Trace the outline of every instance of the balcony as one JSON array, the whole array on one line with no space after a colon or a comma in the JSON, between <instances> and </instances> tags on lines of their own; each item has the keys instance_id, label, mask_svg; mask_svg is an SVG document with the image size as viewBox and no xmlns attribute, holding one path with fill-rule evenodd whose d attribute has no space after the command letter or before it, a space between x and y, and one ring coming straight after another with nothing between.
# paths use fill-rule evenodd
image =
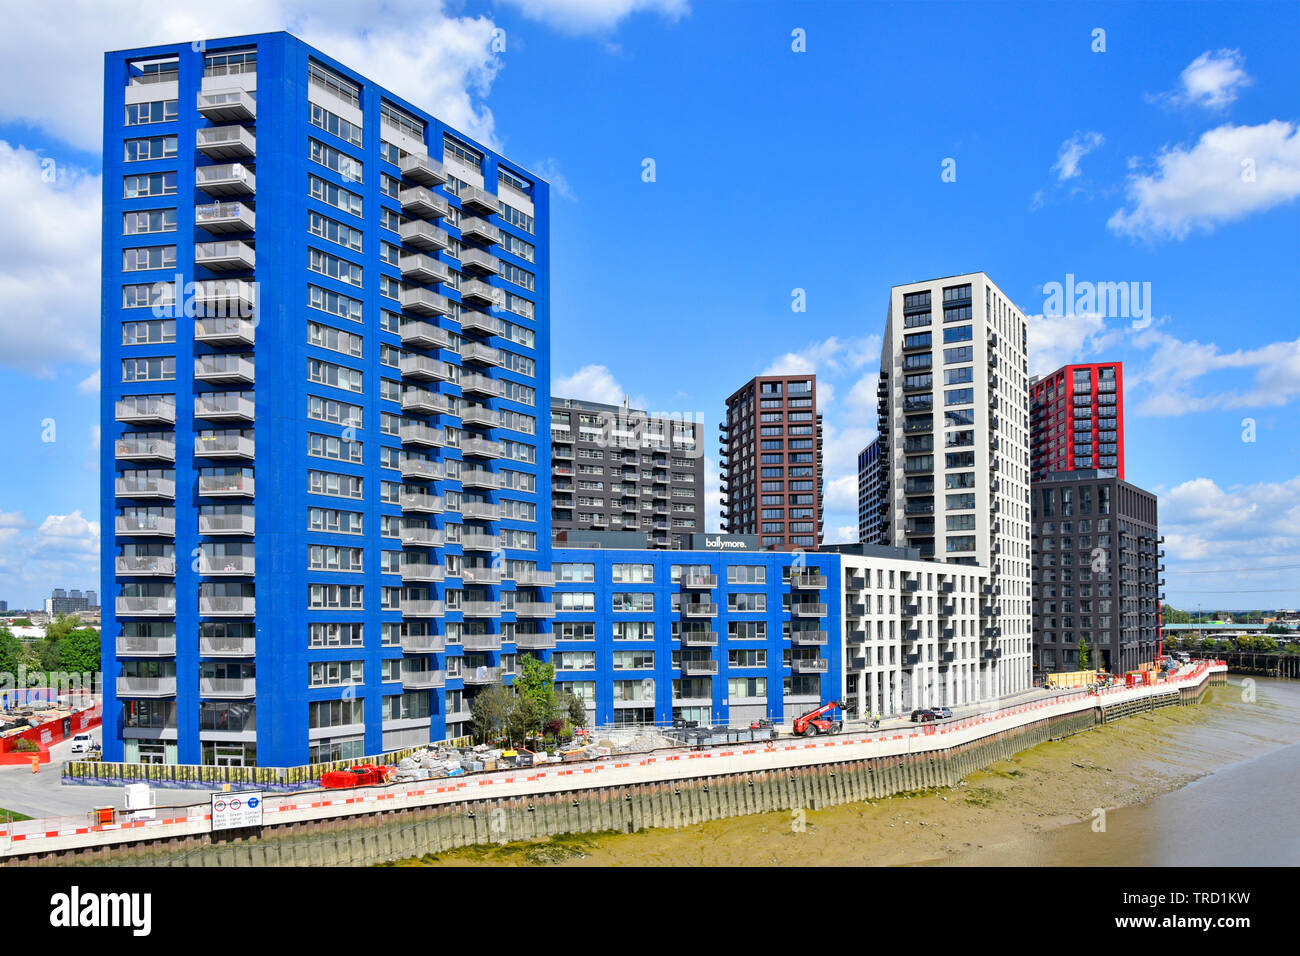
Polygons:
<instances>
[{"instance_id":1,"label":"balcony","mask_svg":"<svg viewBox=\"0 0 1300 956\"><path fill-rule=\"evenodd\" d=\"M462 569L462 578L465 584L499 584L503 579L501 568L493 567L465 566Z\"/></svg>"},{"instance_id":2,"label":"balcony","mask_svg":"<svg viewBox=\"0 0 1300 956\"><path fill-rule=\"evenodd\" d=\"M400 605L400 611L404 617L419 618L444 616L445 606L443 600L425 599L403 599ZM430 567L427 565L410 565L410 567ZM438 640L442 640L442 636L438 636Z\"/></svg>"},{"instance_id":3,"label":"balcony","mask_svg":"<svg viewBox=\"0 0 1300 956\"><path fill-rule=\"evenodd\" d=\"M494 275L499 272L500 264L498 257L482 249L471 247L466 247L462 249L460 258L463 271L475 271Z\"/></svg>"},{"instance_id":4,"label":"balcony","mask_svg":"<svg viewBox=\"0 0 1300 956\"><path fill-rule=\"evenodd\" d=\"M684 589L713 589L717 587L718 579L716 574L689 572L681 575L680 582L680 587Z\"/></svg>"},{"instance_id":5,"label":"balcony","mask_svg":"<svg viewBox=\"0 0 1300 956\"><path fill-rule=\"evenodd\" d=\"M481 242L485 244L495 244L500 242L500 230L482 218L466 216L461 219L460 228L463 237Z\"/></svg>"},{"instance_id":6,"label":"balcony","mask_svg":"<svg viewBox=\"0 0 1300 956\"><path fill-rule=\"evenodd\" d=\"M199 689L200 697L228 699L244 699L256 697L256 683L255 678L212 678L200 676L199 681Z\"/></svg>"},{"instance_id":7,"label":"balcony","mask_svg":"<svg viewBox=\"0 0 1300 956\"><path fill-rule=\"evenodd\" d=\"M828 659L822 658L796 658L791 661L792 674L822 674L827 673L829 664Z\"/></svg>"},{"instance_id":8,"label":"balcony","mask_svg":"<svg viewBox=\"0 0 1300 956\"><path fill-rule=\"evenodd\" d=\"M524 601L516 600L514 610L517 617L538 618L550 618L555 616L556 610L553 602Z\"/></svg>"},{"instance_id":9,"label":"balcony","mask_svg":"<svg viewBox=\"0 0 1300 956\"><path fill-rule=\"evenodd\" d=\"M446 444L445 430L416 422L401 422L399 428L400 441L405 445L411 445L427 447L440 447Z\"/></svg>"},{"instance_id":10,"label":"balcony","mask_svg":"<svg viewBox=\"0 0 1300 956\"><path fill-rule=\"evenodd\" d=\"M257 290L254 282L244 279L222 279L197 281L194 303L201 317L233 317L248 318L253 315L257 299Z\"/></svg>"},{"instance_id":11,"label":"balcony","mask_svg":"<svg viewBox=\"0 0 1300 956\"><path fill-rule=\"evenodd\" d=\"M514 579L517 585L524 586L533 586L550 587L554 586L555 580L553 572L541 571L530 569L522 569L515 572Z\"/></svg>"},{"instance_id":12,"label":"balcony","mask_svg":"<svg viewBox=\"0 0 1300 956\"><path fill-rule=\"evenodd\" d=\"M196 209L196 225L212 234L239 233L253 232L255 228L255 211L246 204L237 202L201 204Z\"/></svg>"},{"instance_id":13,"label":"balcony","mask_svg":"<svg viewBox=\"0 0 1300 956\"><path fill-rule=\"evenodd\" d=\"M429 187L445 184L448 179L442 162L430 158L427 154L408 153L401 161L401 173L407 180Z\"/></svg>"},{"instance_id":14,"label":"balcony","mask_svg":"<svg viewBox=\"0 0 1300 956\"><path fill-rule=\"evenodd\" d=\"M463 501L460 510L461 514L467 519L490 521L501 520L501 506L496 503L472 501Z\"/></svg>"},{"instance_id":15,"label":"balcony","mask_svg":"<svg viewBox=\"0 0 1300 956\"><path fill-rule=\"evenodd\" d=\"M460 609L464 617L487 618L495 618L500 617L502 610L500 601L462 601ZM485 649L480 647L471 646L468 642L476 635L463 636L466 649L472 650ZM500 635L477 635L495 639L496 647L500 647Z\"/></svg>"},{"instance_id":16,"label":"balcony","mask_svg":"<svg viewBox=\"0 0 1300 956\"><path fill-rule=\"evenodd\" d=\"M176 695L177 677L118 677L116 681L116 690L118 698L139 698L172 697Z\"/></svg>"},{"instance_id":17,"label":"balcony","mask_svg":"<svg viewBox=\"0 0 1300 956\"><path fill-rule=\"evenodd\" d=\"M474 394L492 397L504 397L505 391L505 382L479 373L466 373L462 375L461 384L462 392L466 394Z\"/></svg>"},{"instance_id":18,"label":"balcony","mask_svg":"<svg viewBox=\"0 0 1300 956\"><path fill-rule=\"evenodd\" d=\"M256 119L256 98L241 87L222 90L202 91L198 93L197 106L199 112L207 121L221 123L250 121Z\"/></svg>"},{"instance_id":19,"label":"balcony","mask_svg":"<svg viewBox=\"0 0 1300 956\"><path fill-rule=\"evenodd\" d=\"M140 536L175 537L175 519L170 517L163 517L151 515L139 516L116 516L115 521L115 533L120 536Z\"/></svg>"},{"instance_id":20,"label":"balcony","mask_svg":"<svg viewBox=\"0 0 1300 956\"><path fill-rule=\"evenodd\" d=\"M120 596L115 599L115 612L118 617L175 617L176 602L174 597L155 596L141 597L124 597Z\"/></svg>"},{"instance_id":21,"label":"balcony","mask_svg":"<svg viewBox=\"0 0 1300 956\"><path fill-rule=\"evenodd\" d=\"M198 481L198 492L200 496L217 497L250 497L254 495L255 480L252 476L236 475L200 475Z\"/></svg>"},{"instance_id":22,"label":"balcony","mask_svg":"<svg viewBox=\"0 0 1300 956\"><path fill-rule=\"evenodd\" d=\"M199 534L214 535L253 535L255 530L255 520L253 515L237 514L215 514L209 515L199 514Z\"/></svg>"},{"instance_id":23,"label":"balcony","mask_svg":"<svg viewBox=\"0 0 1300 956\"><path fill-rule=\"evenodd\" d=\"M200 555L200 561L199 574L207 576L250 576L255 574L256 561L254 556L238 555L212 555L204 553Z\"/></svg>"},{"instance_id":24,"label":"balcony","mask_svg":"<svg viewBox=\"0 0 1300 956\"><path fill-rule=\"evenodd\" d=\"M421 253L402 252L399 257L399 266L403 279L427 284L451 282L452 269L447 264L431 256Z\"/></svg>"},{"instance_id":25,"label":"balcony","mask_svg":"<svg viewBox=\"0 0 1300 956\"><path fill-rule=\"evenodd\" d=\"M405 377L417 380L444 382L452 382L454 374L452 367L447 363L421 354L406 354L400 360L400 373Z\"/></svg>"},{"instance_id":26,"label":"balcony","mask_svg":"<svg viewBox=\"0 0 1300 956\"><path fill-rule=\"evenodd\" d=\"M478 633L476 634L465 634L462 638L462 646L467 651L500 651L502 644L500 633Z\"/></svg>"},{"instance_id":27,"label":"balcony","mask_svg":"<svg viewBox=\"0 0 1300 956\"><path fill-rule=\"evenodd\" d=\"M467 685L481 685L499 683L502 675L502 669L498 666L480 666L476 668L465 667L462 672L463 683Z\"/></svg>"},{"instance_id":28,"label":"balcony","mask_svg":"<svg viewBox=\"0 0 1300 956\"><path fill-rule=\"evenodd\" d=\"M461 538L461 545L464 550L487 551L499 550L502 546L500 535L471 532L463 532Z\"/></svg>"},{"instance_id":29,"label":"balcony","mask_svg":"<svg viewBox=\"0 0 1300 956\"><path fill-rule=\"evenodd\" d=\"M904 617L915 617L920 611L919 605L914 603L902 605L901 612Z\"/></svg>"},{"instance_id":30,"label":"balcony","mask_svg":"<svg viewBox=\"0 0 1300 956\"><path fill-rule=\"evenodd\" d=\"M517 633L515 637L515 644L518 649L535 650L552 649L556 647L556 635L551 632L540 632L536 633Z\"/></svg>"},{"instance_id":31,"label":"balcony","mask_svg":"<svg viewBox=\"0 0 1300 956\"><path fill-rule=\"evenodd\" d=\"M405 547L438 547L443 545L444 539L442 530L438 528L424 527L402 527L399 532L401 544Z\"/></svg>"},{"instance_id":32,"label":"balcony","mask_svg":"<svg viewBox=\"0 0 1300 956\"><path fill-rule=\"evenodd\" d=\"M414 219L401 224L399 228L399 235L402 242L413 247L426 252L436 252L446 249L449 244L449 236L445 230L436 226L425 220Z\"/></svg>"},{"instance_id":33,"label":"balcony","mask_svg":"<svg viewBox=\"0 0 1300 956\"><path fill-rule=\"evenodd\" d=\"M399 471L403 478L409 480L442 480L444 473L441 464L430 460L414 458L406 458L399 463Z\"/></svg>"},{"instance_id":34,"label":"balcony","mask_svg":"<svg viewBox=\"0 0 1300 956\"><path fill-rule=\"evenodd\" d=\"M819 646L828 644L829 632L822 630L792 630L789 635L793 646Z\"/></svg>"},{"instance_id":35,"label":"balcony","mask_svg":"<svg viewBox=\"0 0 1300 956\"><path fill-rule=\"evenodd\" d=\"M790 612L793 617L826 617L828 612L827 605L823 603L792 603L790 607Z\"/></svg>"},{"instance_id":36,"label":"balcony","mask_svg":"<svg viewBox=\"0 0 1300 956\"><path fill-rule=\"evenodd\" d=\"M714 659L700 659L696 660L684 659L679 662L682 676L710 676L718 673L718 661Z\"/></svg>"},{"instance_id":37,"label":"balcony","mask_svg":"<svg viewBox=\"0 0 1300 956\"><path fill-rule=\"evenodd\" d=\"M196 167L196 188L212 196L250 195L256 193L256 176L250 168L240 163L230 163Z\"/></svg>"},{"instance_id":38,"label":"balcony","mask_svg":"<svg viewBox=\"0 0 1300 956\"><path fill-rule=\"evenodd\" d=\"M501 350L495 347L475 342L466 342L461 349L462 362L473 362L498 367L505 366Z\"/></svg>"},{"instance_id":39,"label":"balcony","mask_svg":"<svg viewBox=\"0 0 1300 956\"><path fill-rule=\"evenodd\" d=\"M116 657L174 657L176 652L176 639L171 637L134 637L118 636L115 641Z\"/></svg>"},{"instance_id":40,"label":"balcony","mask_svg":"<svg viewBox=\"0 0 1300 956\"><path fill-rule=\"evenodd\" d=\"M234 317L206 317L195 320L195 341L216 346L253 346L255 339L255 323L247 319Z\"/></svg>"},{"instance_id":41,"label":"balcony","mask_svg":"<svg viewBox=\"0 0 1300 956\"><path fill-rule=\"evenodd\" d=\"M828 579L819 572L806 573L792 573L790 577L790 585L792 589L811 589L815 590L824 589L828 586Z\"/></svg>"},{"instance_id":42,"label":"balcony","mask_svg":"<svg viewBox=\"0 0 1300 956\"><path fill-rule=\"evenodd\" d=\"M194 437L194 456L212 459L253 459L255 455L255 443L253 438L240 435L221 435L203 436Z\"/></svg>"},{"instance_id":43,"label":"balcony","mask_svg":"<svg viewBox=\"0 0 1300 956\"><path fill-rule=\"evenodd\" d=\"M483 188L467 184L462 184L459 189L458 194L462 209L488 214L497 213L500 207L498 197Z\"/></svg>"},{"instance_id":44,"label":"balcony","mask_svg":"<svg viewBox=\"0 0 1300 956\"><path fill-rule=\"evenodd\" d=\"M256 639L252 637L216 637L200 636L199 647L200 656L209 657L222 657L239 658L256 656Z\"/></svg>"},{"instance_id":45,"label":"balcony","mask_svg":"<svg viewBox=\"0 0 1300 956\"><path fill-rule=\"evenodd\" d=\"M174 399L139 397L129 397L116 401L115 406L115 420L127 424L174 424L176 419L176 408Z\"/></svg>"},{"instance_id":46,"label":"balcony","mask_svg":"<svg viewBox=\"0 0 1300 956\"><path fill-rule=\"evenodd\" d=\"M488 428L504 427L504 419L501 412L475 403L467 403L462 406L460 413L462 424Z\"/></svg>"},{"instance_id":47,"label":"balcony","mask_svg":"<svg viewBox=\"0 0 1300 956\"><path fill-rule=\"evenodd\" d=\"M681 613L683 617L690 618L715 618L717 615L717 605L710 602L682 602L681 607Z\"/></svg>"},{"instance_id":48,"label":"balcony","mask_svg":"<svg viewBox=\"0 0 1300 956\"><path fill-rule=\"evenodd\" d=\"M198 243L195 247L195 264L216 272L242 271L254 269L256 260L254 246L242 240L223 240Z\"/></svg>"},{"instance_id":49,"label":"balcony","mask_svg":"<svg viewBox=\"0 0 1300 956\"><path fill-rule=\"evenodd\" d=\"M684 647L709 647L718 645L718 633L710 629L696 629L692 628L680 630L679 639Z\"/></svg>"},{"instance_id":50,"label":"balcony","mask_svg":"<svg viewBox=\"0 0 1300 956\"><path fill-rule=\"evenodd\" d=\"M403 213L407 215L431 220L446 216L448 212L448 204L445 198L432 192L428 188L421 186L409 186L399 189L399 199Z\"/></svg>"},{"instance_id":51,"label":"balcony","mask_svg":"<svg viewBox=\"0 0 1300 956\"><path fill-rule=\"evenodd\" d=\"M254 420L255 407L254 400L231 392L210 392L195 396L194 413L195 418L214 421L237 420L250 422Z\"/></svg>"},{"instance_id":52,"label":"balcony","mask_svg":"<svg viewBox=\"0 0 1300 956\"><path fill-rule=\"evenodd\" d=\"M447 414L451 406L448 396L421 388L412 386L406 388L402 394L402 408L404 412L422 415Z\"/></svg>"},{"instance_id":53,"label":"balcony","mask_svg":"<svg viewBox=\"0 0 1300 956\"><path fill-rule=\"evenodd\" d=\"M176 562L174 557L158 555L142 555L130 556L118 555L115 560L115 573L119 576L140 576L171 577L175 576Z\"/></svg>"},{"instance_id":54,"label":"balcony","mask_svg":"<svg viewBox=\"0 0 1300 956\"><path fill-rule=\"evenodd\" d=\"M445 686L445 672L441 670L408 670L404 668L400 671L403 690L419 690L439 688Z\"/></svg>"},{"instance_id":55,"label":"balcony","mask_svg":"<svg viewBox=\"0 0 1300 956\"><path fill-rule=\"evenodd\" d=\"M502 322L498 318L486 313L470 310L462 312L460 320L462 331L485 335L496 335L502 332Z\"/></svg>"},{"instance_id":56,"label":"balcony","mask_svg":"<svg viewBox=\"0 0 1300 956\"><path fill-rule=\"evenodd\" d=\"M424 493L400 493L399 498L399 506L403 512L430 514L442 513L445 509L445 502L443 496Z\"/></svg>"},{"instance_id":57,"label":"balcony","mask_svg":"<svg viewBox=\"0 0 1300 956\"><path fill-rule=\"evenodd\" d=\"M428 633L426 634L413 634L403 635L400 640L402 650L406 653L418 654L441 653L445 651L445 636L441 634Z\"/></svg>"},{"instance_id":58,"label":"balcony","mask_svg":"<svg viewBox=\"0 0 1300 956\"><path fill-rule=\"evenodd\" d=\"M160 439L127 438L119 439L114 443L116 460L125 461L175 461L175 441Z\"/></svg>"},{"instance_id":59,"label":"balcony","mask_svg":"<svg viewBox=\"0 0 1300 956\"><path fill-rule=\"evenodd\" d=\"M503 290L479 279L470 279L462 282L460 290L462 300L469 304L479 306L501 306L503 299Z\"/></svg>"},{"instance_id":60,"label":"balcony","mask_svg":"<svg viewBox=\"0 0 1300 956\"><path fill-rule=\"evenodd\" d=\"M404 561L401 566L401 575L403 582L427 583L442 582L445 578L445 566L438 564L410 562Z\"/></svg>"},{"instance_id":61,"label":"balcony","mask_svg":"<svg viewBox=\"0 0 1300 956\"><path fill-rule=\"evenodd\" d=\"M463 440L461 447L462 455L467 457L502 458L506 452L501 442L493 440L472 438Z\"/></svg>"},{"instance_id":62,"label":"balcony","mask_svg":"<svg viewBox=\"0 0 1300 956\"><path fill-rule=\"evenodd\" d=\"M175 500L175 481L170 479L154 478L142 478L130 476L120 476L115 479L115 493L116 497L135 498L157 498Z\"/></svg>"},{"instance_id":63,"label":"balcony","mask_svg":"<svg viewBox=\"0 0 1300 956\"><path fill-rule=\"evenodd\" d=\"M196 149L210 159L247 159L256 155L256 141L254 133L248 128L238 125L198 128L196 139Z\"/></svg>"},{"instance_id":64,"label":"balcony","mask_svg":"<svg viewBox=\"0 0 1300 956\"><path fill-rule=\"evenodd\" d=\"M244 596L209 596L199 595L199 612L200 616L250 617L255 615L255 598Z\"/></svg>"},{"instance_id":65,"label":"balcony","mask_svg":"<svg viewBox=\"0 0 1300 956\"><path fill-rule=\"evenodd\" d=\"M450 314L453 310L451 302L448 298L432 291L424 286L411 286L400 290L400 300L401 308L405 311L424 316L440 316Z\"/></svg>"},{"instance_id":66,"label":"balcony","mask_svg":"<svg viewBox=\"0 0 1300 956\"><path fill-rule=\"evenodd\" d=\"M453 344L450 333L444 329L428 322L416 320L406 320L401 323L402 344L408 347L423 349L452 348Z\"/></svg>"}]
</instances>

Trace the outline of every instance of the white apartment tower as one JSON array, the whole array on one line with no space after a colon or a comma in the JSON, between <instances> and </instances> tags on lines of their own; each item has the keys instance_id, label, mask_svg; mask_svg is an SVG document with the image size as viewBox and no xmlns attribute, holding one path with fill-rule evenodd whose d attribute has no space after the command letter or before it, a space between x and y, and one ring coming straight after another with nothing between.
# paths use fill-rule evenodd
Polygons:
<instances>
[{"instance_id":1,"label":"white apartment tower","mask_svg":"<svg viewBox=\"0 0 1300 956\"><path fill-rule=\"evenodd\" d=\"M983 272L898 285L892 288L882 354L878 404L882 464L880 485L882 542L919 549L923 558L988 569L979 604L978 679L982 698L1009 694L1030 687L1032 667L1030 548L1028 375L1025 316Z\"/></svg>"}]
</instances>

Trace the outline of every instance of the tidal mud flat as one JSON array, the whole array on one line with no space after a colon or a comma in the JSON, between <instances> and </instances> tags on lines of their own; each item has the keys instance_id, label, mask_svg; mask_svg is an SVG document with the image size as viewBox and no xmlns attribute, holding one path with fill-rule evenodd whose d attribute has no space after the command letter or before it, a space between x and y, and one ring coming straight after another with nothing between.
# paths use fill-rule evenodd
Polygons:
<instances>
[{"instance_id":1,"label":"tidal mud flat","mask_svg":"<svg viewBox=\"0 0 1300 956\"><path fill-rule=\"evenodd\" d=\"M1061 740L1035 746L968 776L960 785L817 810L756 814L674 829L654 829L631 833L566 834L544 841L470 847L391 865L782 866L848 865L1150 863L1148 848L1160 845L1146 830L1141 846L1133 846L1132 826L1112 826L1132 808L1150 807L1157 798L1242 765L1272 760L1300 761L1300 686L1261 680L1246 688L1239 682L1211 689L1200 704L1138 715ZM1095 829L1100 810L1105 830ZM1059 832L1072 838L1052 841Z\"/></svg>"}]
</instances>

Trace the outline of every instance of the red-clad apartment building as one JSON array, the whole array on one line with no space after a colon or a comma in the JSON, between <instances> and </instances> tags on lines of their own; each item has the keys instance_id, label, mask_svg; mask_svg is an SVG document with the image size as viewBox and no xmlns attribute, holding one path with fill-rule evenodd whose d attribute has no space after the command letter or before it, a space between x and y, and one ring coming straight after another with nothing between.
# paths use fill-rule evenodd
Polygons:
<instances>
[{"instance_id":1,"label":"red-clad apartment building","mask_svg":"<svg viewBox=\"0 0 1300 956\"><path fill-rule=\"evenodd\" d=\"M1122 363L1069 364L1030 383L1031 445L1031 478L1037 480L1056 472L1096 469L1114 471L1119 479L1125 479L1124 452Z\"/></svg>"}]
</instances>

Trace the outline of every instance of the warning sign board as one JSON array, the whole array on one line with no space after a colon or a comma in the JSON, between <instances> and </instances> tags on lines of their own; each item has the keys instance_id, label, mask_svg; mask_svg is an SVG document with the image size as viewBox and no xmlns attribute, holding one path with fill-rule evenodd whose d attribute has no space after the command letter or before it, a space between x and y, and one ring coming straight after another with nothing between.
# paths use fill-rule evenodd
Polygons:
<instances>
[{"instance_id":1,"label":"warning sign board","mask_svg":"<svg viewBox=\"0 0 1300 956\"><path fill-rule=\"evenodd\" d=\"M259 791L217 793L211 796L212 831L263 826L263 793Z\"/></svg>"}]
</instances>

